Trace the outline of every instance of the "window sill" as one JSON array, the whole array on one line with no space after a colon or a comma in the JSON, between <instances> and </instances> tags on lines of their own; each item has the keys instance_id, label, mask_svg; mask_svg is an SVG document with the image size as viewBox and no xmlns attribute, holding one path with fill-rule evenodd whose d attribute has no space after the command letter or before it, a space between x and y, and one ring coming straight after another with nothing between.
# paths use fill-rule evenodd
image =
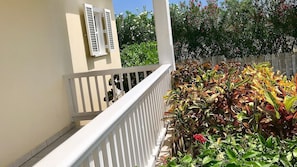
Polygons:
<instances>
[{"instance_id":1,"label":"window sill","mask_svg":"<svg viewBox=\"0 0 297 167\"><path fill-rule=\"evenodd\" d=\"M108 53L107 52L103 52L95 55L92 55L92 57L99 57L108 55Z\"/></svg>"}]
</instances>

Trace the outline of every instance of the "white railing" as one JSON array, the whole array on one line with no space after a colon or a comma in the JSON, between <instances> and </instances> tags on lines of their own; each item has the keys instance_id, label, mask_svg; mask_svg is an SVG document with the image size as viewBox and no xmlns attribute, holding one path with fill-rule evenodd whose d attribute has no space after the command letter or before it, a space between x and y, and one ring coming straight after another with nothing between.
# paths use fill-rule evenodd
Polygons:
<instances>
[{"instance_id":1,"label":"white railing","mask_svg":"<svg viewBox=\"0 0 297 167\"><path fill-rule=\"evenodd\" d=\"M114 102L121 96L131 89L152 72L157 69L160 65L148 65L150 66L134 67L117 69L96 71L87 72L71 74L64 76L65 81L67 89L69 99L70 109L72 112L72 117L74 121L78 120L93 119L97 115L103 111Z\"/></svg>"},{"instance_id":2,"label":"white railing","mask_svg":"<svg viewBox=\"0 0 297 167\"><path fill-rule=\"evenodd\" d=\"M270 63L273 67L274 71L279 71L284 72L287 76L291 76L295 74L297 71L297 53L280 53L278 54L274 54L255 56L251 56L240 58L238 58L228 59L223 56L216 56L209 58L199 58L200 63L201 62L206 62L210 61L213 65L220 63L222 61L232 62L233 61L240 62L243 64L247 64L265 62L270 62Z\"/></svg>"},{"instance_id":3,"label":"white railing","mask_svg":"<svg viewBox=\"0 0 297 167\"><path fill-rule=\"evenodd\" d=\"M103 167L130 167L139 166L137 167L153 166L162 140L166 132L165 124L162 120L165 107L163 96L169 90L171 85L170 78L170 65L162 65L145 79L108 108L80 130L36 164L35 167L65 167L76 166L93 167L98 166Z\"/></svg>"}]
</instances>

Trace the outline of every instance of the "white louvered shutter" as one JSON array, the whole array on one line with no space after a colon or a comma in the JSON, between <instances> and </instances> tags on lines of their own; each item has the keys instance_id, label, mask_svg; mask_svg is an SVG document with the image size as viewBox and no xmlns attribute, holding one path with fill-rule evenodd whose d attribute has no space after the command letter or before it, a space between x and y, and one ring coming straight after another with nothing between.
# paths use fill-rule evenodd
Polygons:
<instances>
[{"instance_id":1,"label":"white louvered shutter","mask_svg":"<svg viewBox=\"0 0 297 167\"><path fill-rule=\"evenodd\" d=\"M98 29L96 26L93 6L89 4L84 4L85 8L85 18L87 33L90 50L90 54L93 56L98 56L100 55L99 38Z\"/></svg>"},{"instance_id":2,"label":"white louvered shutter","mask_svg":"<svg viewBox=\"0 0 297 167\"><path fill-rule=\"evenodd\" d=\"M108 43L108 47L109 51L114 50L115 46L114 45L113 35L111 23L111 11L107 9L104 9L104 14L105 22L107 37Z\"/></svg>"}]
</instances>

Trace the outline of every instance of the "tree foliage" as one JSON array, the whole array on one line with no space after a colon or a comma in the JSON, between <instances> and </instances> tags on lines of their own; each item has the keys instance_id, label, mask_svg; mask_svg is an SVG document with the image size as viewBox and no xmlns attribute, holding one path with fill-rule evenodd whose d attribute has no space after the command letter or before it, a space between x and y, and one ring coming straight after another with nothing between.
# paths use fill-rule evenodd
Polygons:
<instances>
[{"instance_id":1,"label":"tree foliage","mask_svg":"<svg viewBox=\"0 0 297 167\"><path fill-rule=\"evenodd\" d=\"M156 43L155 41L150 41L152 42L143 42L139 44L137 44L125 45L122 51L121 52L121 60L123 67L141 66L151 64L158 64L157 44Z\"/></svg>"},{"instance_id":2,"label":"tree foliage","mask_svg":"<svg viewBox=\"0 0 297 167\"><path fill-rule=\"evenodd\" d=\"M155 41L156 40L155 31L155 27L152 12L149 12L145 10L139 14L134 14L128 11L125 12L125 14L121 14L116 17L116 19L118 35L119 42L121 49L123 49L125 44L126 45L135 44L135 43L139 44L143 42Z\"/></svg>"},{"instance_id":3,"label":"tree foliage","mask_svg":"<svg viewBox=\"0 0 297 167\"><path fill-rule=\"evenodd\" d=\"M178 56L185 55L191 58L198 56L207 57L212 56L223 55L227 57L238 57L263 54L292 51L293 44L296 40L297 36L296 32L297 28L296 22L297 14L297 7L295 1L274 0L273 1L263 0L226 0L219 5L216 1L209 1L207 6L202 7L200 2L196 0L191 0L189 3L183 2L178 5L171 5L172 27L175 50ZM186 49L189 54L182 54Z\"/></svg>"},{"instance_id":4,"label":"tree foliage","mask_svg":"<svg viewBox=\"0 0 297 167\"><path fill-rule=\"evenodd\" d=\"M207 6L202 6L200 1L196 0L190 0L170 5L170 11L175 55L176 61L185 58L195 58L199 57L224 56L228 58L248 56L284 52L291 52L294 45L297 45L297 0L226 0L220 4L215 0L208 0ZM117 15L117 25L119 36L119 40L121 47L134 43L138 43L156 40L154 28L153 13L145 11L137 15L127 11L125 15Z\"/></svg>"},{"instance_id":5,"label":"tree foliage","mask_svg":"<svg viewBox=\"0 0 297 167\"><path fill-rule=\"evenodd\" d=\"M122 66L124 67L139 66L151 64L157 64L158 62L157 46L156 41L154 21L152 12L149 12L145 10L139 14L134 14L128 11L127 10L125 14L121 14L116 17L118 36L120 46L121 50L121 58Z\"/></svg>"}]
</instances>

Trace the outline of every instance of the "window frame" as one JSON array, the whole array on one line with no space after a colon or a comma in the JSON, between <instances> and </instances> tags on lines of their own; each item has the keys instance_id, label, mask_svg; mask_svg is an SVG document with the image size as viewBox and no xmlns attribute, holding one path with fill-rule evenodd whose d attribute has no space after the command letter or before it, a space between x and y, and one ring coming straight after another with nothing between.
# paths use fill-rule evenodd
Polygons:
<instances>
[{"instance_id":1,"label":"window frame","mask_svg":"<svg viewBox=\"0 0 297 167\"><path fill-rule=\"evenodd\" d=\"M90 4L85 3L84 6L84 11L85 21L87 33L90 55L96 57L107 55L108 55L108 51L110 54L114 49L114 43L112 27L111 22L111 14L110 10L97 8Z\"/></svg>"}]
</instances>

